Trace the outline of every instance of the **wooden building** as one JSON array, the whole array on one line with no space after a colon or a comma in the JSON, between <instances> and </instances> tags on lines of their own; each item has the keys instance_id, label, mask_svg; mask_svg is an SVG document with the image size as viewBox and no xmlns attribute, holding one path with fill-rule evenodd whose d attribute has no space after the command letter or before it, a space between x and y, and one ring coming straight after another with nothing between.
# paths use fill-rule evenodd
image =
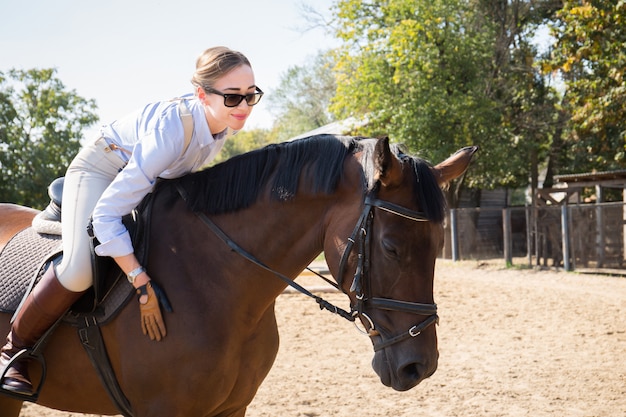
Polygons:
<instances>
[{"instance_id":1,"label":"wooden building","mask_svg":"<svg viewBox=\"0 0 626 417\"><path fill-rule=\"evenodd\" d=\"M555 176L555 187L539 189L538 192L535 229L537 237L551 247L553 261L558 262L559 255L566 269L597 268L624 268L626 257L626 170L575 174ZM623 198L621 202L607 203L604 198L608 189L617 189ZM567 211L555 208L567 206ZM542 241L538 239L538 247L540 248ZM562 215L567 216L566 222ZM538 258L542 256L538 252Z\"/></svg>"}]
</instances>

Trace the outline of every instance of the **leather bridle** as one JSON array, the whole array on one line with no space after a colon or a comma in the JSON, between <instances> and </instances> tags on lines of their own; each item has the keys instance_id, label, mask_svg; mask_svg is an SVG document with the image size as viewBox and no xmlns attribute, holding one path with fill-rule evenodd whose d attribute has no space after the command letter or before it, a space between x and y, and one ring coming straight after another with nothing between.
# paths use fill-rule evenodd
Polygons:
<instances>
[{"instance_id":1,"label":"leather bridle","mask_svg":"<svg viewBox=\"0 0 626 417\"><path fill-rule=\"evenodd\" d=\"M438 322L437 308L436 304L417 303L377 297L370 297L371 290L370 263L370 250L371 230L374 217L374 207L414 221L430 221L422 212L409 209L390 202L378 199L368 194L364 201L364 208L348 241L340 262L338 278L340 289L347 266L348 259L358 241L357 265L351 286L349 291L355 294L356 303L351 307L351 315L355 317L359 316L366 327L366 332L370 337L381 336L381 341L374 341L374 351L378 351L401 341L417 336L429 326ZM403 333L385 340L371 318L365 311L367 309L380 309L428 316L425 320L413 326Z\"/></svg>"},{"instance_id":2,"label":"leather bridle","mask_svg":"<svg viewBox=\"0 0 626 417\"><path fill-rule=\"evenodd\" d=\"M315 273L343 292L342 284L343 276L347 267L347 262L356 242L359 243L358 261L350 291L355 293L356 302L348 312L315 295L288 277L272 269L240 246L226 234L207 216L201 212L195 213L216 235L234 251L251 262L273 274L298 291L316 300L321 309L325 309L353 322L359 317L367 324L366 333L371 337L380 336L382 340L373 342L375 352L397 343L410 338L416 337L429 326L438 322L437 305L394 300L386 298L369 297L368 291L364 291L364 283L368 288L371 281L369 274L370 250L370 232L374 216L372 208L377 208L414 221L429 221L424 213L405 208L396 204L375 198L368 194L364 201L364 208L348 241L340 262L338 278L339 285ZM405 332L385 340L365 310L367 309L380 309L428 316L425 320L411 327ZM177 189L183 200L187 200L187 193L179 183Z\"/></svg>"}]
</instances>

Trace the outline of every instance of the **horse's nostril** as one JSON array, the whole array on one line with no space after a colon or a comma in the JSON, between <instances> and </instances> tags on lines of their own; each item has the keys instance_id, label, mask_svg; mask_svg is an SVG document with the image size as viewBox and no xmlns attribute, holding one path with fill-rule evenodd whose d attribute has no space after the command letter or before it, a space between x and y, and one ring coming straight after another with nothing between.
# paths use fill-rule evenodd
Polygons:
<instances>
[{"instance_id":1,"label":"horse's nostril","mask_svg":"<svg viewBox=\"0 0 626 417\"><path fill-rule=\"evenodd\" d=\"M417 363L413 363L408 365L403 368L401 372L405 377L413 379L420 379L420 374L419 367L420 367Z\"/></svg>"},{"instance_id":2,"label":"horse's nostril","mask_svg":"<svg viewBox=\"0 0 626 417\"><path fill-rule=\"evenodd\" d=\"M412 388L417 385L423 380L433 375L437 367L435 363L432 367L419 362L414 362L406 365L398 370L399 379L403 386L400 390L407 390Z\"/></svg>"}]
</instances>

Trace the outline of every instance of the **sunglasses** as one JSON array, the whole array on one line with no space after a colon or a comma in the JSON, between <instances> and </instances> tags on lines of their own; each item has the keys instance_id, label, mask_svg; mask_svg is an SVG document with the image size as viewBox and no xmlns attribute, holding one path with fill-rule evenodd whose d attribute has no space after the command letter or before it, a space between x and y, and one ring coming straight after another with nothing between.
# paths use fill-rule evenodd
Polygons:
<instances>
[{"instance_id":1,"label":"sunglasses","mask_svg":"<svg viewBox=\"0 0 626 417\"><path fill-rule=\"evenodd\" d=\"M239 94L226 94L212 88L203 86L205 92L209 93L223 96L224 100L224 105L227 107L236 107L245 99L248 106L252 106L257 105L264 93L261 89L255 86L256 92L243 95Z\"/></svg>"}]
</instances>

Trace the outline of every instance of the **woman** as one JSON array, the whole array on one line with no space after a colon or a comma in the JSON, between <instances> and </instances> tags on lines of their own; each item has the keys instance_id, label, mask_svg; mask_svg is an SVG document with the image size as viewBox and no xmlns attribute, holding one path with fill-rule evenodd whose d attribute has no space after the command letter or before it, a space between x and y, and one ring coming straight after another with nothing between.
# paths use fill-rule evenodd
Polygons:
<instances>
[{"instance_id":1,"label":"woman","mask_svg":"<svg viewBox=\"0 0 626 417\"><path fill-rule=\"evenodd\" d=\"M69 166L65 177L62 211L63 258L60 264L49 268L20 308L0 355L0 370L10 365L1 384L1 388L24 395L34 395L25 361L11 362L11 358L22 349L32 347L39 339L92 284L90 245L86 227L92 213L94 232L100 243L95 250L98 255L113 257L138 292L142 330L153 340L159 340L167 334L158 302L148 274L136 258L128 232L120 219L132 211L151 190L157 178L175 178L200 169L215 157L221 148L229 131L238 131L243 127L254 105L258 103L264 93L256 86L252 67L245 55L224 47L207 49L198 59L192 81L196 93L179 99L149 104L137 112L103 127L98 138L84 147Z\"/></svg>"}]
</instances>

